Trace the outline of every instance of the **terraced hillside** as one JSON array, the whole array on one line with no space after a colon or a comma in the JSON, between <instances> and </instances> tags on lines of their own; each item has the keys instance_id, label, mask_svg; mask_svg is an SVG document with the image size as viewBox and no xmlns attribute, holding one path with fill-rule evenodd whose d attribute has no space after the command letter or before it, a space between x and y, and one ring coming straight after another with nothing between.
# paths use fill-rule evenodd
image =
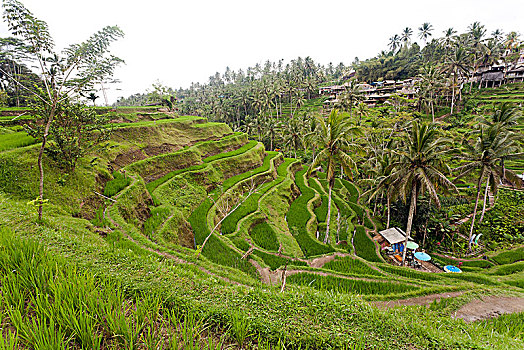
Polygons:
<instances>
[{"instance_id":1,"label":"terraced hillside","mask_svg":"<svg viewBox=\"0 0 524 350\"><path fill-rule=\"evenodd\" d=\"M507 348L523 345L523 330L505 326L515 317L522 320L523 313L503 317L499 323L486 321L470 323L449 316L478 299L505 294L508 299L522 296L524 273L522 249L464 263L466 273L454 275L416 271L387 264L372 237L379 226L359 199L360 189L348 180L337 179L334 186L329 241L324 245L327 213L327 183L322 172L308 177L306 168L299 160L283 157L282 153L266 151L263 145L221 124L197 117L171 117L149 121L133 112L115 117L113 136L80 161L74 174L67 174L46 157L46 204L44 222L38 222L34 208L26 203L36 197L38 177L35 162L38 145L24 137L19 125L6 124L0 128L0 304L0 346L17 343L26 348L41 348L39 334L54 334L52 348L157 348L188 349L243 348L276 349L383 348L402 349ZM430 306L390 309L388 302L424 304L421 300L431 301ZM64 313L84 315L79 325L68 323ZM60 289L68 281L70 290ZM441 256L442 264L452 258Z\"/></svg>"}]
</instances>

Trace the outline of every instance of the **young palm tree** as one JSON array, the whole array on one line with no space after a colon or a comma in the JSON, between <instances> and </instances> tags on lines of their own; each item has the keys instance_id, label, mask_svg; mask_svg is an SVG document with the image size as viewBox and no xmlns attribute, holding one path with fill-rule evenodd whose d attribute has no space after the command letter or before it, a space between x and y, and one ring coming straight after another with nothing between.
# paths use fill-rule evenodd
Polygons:
<instances>
[{"instance_id":1,"label":"young palm tree","mask_svg":"<svg viewBox=\"0 0 524 350\"><path fill-rule=\"evenodd\" d=\"M447 169L444 160L443 155L449 151L445 148L451 140L440 137L437 128L435 124L420 124L416 120L412 125L411 132L405 135L403 142L403 149L394 152L400 156L399 160L390 165L395 170L384 181L390 182L391 190L391 195L392 199L401 197L406 203L409 197L410 206L407 223L405 245L406 246L411 234L413 219L416 212L417 200L418 196L423 193L428 192L430 199L434 202L437 207L440 207L440 201L437 194L437 189L458 191L455 186L442 172ZM406 254L406 249L404 249L402 260L404 266Z\"/></svg>"},{"instance_id":2,"label":"young palm tree","mask_svg":"<svg viewBox=\"0 0 524 350\"><path fill-rule=\"evenodd\" d=\"M456 179L469 175L478 170L479 174L477 182L477 192L474 209L471 221L468 246L469 251L471 252L472 238L474 227L483 180L486 179L486 183L484 201L484 209L489 186L495 194L500 184L503 179L507 179L518 187L522 187L522 181L514 172L504 169L500 162L502 158L513 159L524 158L524 153L517 153L519 149L517 142L517 134L504 132L503 128L498 124L487 126L482 126L474 147L466 143L465 146L469 154L458 157L468 163L453 169L459 173Z\"/></svg>"},{"instance_id":3,"label":"young palm tree","mask_svg":"<svg viewBox=\"0 0 524 350\"><path fill-rule=\"evenodd\" d=\"M315 169L323 163L326 163L326 170L328 185L328 209L326 221L326 233L323 242L328 243L330 225L331 203L332 190L335 182L335 171L337 166L341 166L347 176L352 176L352 170L356 170L356 164L348 152L353 145L350 145L349 140L350 133L354 130L350 124L347 118L344 118L339 114L337 109L333 109L327 119L321 117L317 117L317 126L313 135L307 137L313 145L314 144L318 151L309 168L308 175Z\"/></svg>"}]
</instances>

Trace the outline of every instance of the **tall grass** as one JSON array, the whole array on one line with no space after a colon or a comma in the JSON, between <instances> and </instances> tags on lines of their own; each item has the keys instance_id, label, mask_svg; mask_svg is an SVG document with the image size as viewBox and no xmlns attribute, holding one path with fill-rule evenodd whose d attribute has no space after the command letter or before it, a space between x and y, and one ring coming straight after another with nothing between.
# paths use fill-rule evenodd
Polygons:
<instances>
[{"instance_id":1,"label":"tall grass","mask_svg":"<svg viewBox=\"0 0 524 350\"><path fill-rule=\"evenodd\" d=\"M345 257L341 258L338 258L325 264L323 268L335 271L346 273L364 275L374 275L383 276L382 273L372 268L363 262L357 259L350 257Z\"/></svg>"},{"instance_id":2,"label":"tall grass","mask_svg":"<svg viewBox=\"0 0 524 350\"><path fill-rule=\"evenodd\" d=\"M14 132L10 133L0 134L0 151L4 151L12 149L17 148L28 146L37 143L37 140L30 136L25 132Z\"/></svg>"},{"instance_id":3,"label":"tall grass","mask_svg":"<svg viewBox=\"0 0 524 350\"><path fill-rule=\"evenodd\" d=\"M353 242L356 251L356 255L368 261L375 262L383 262L378 256L376 252L376 247L374 241L370 239L367 235L363 226L357 224Z\"/></svg>"},{"instance_id":4,"label":"tall grass","mask_svg":"<svg viewBox=\"0 0 524 350\"><path fill-rule=\"evenodd\" d=\"M501 334L504 334L516 339L524 340L524 312L518 313L501 315L495 318L490 319L476 322L480 327L489 330L493 330Z\"/></svg>"},{"instance_id":5,"label":"tall grass","mask_svg":"<svg viewBox=\"0 0 524 350\"><path fill-rule=\"evenodd\" d=\"M108 197L111 197L115 195L128 186L131 182L131 178L126 175L118 171L114 171L116 172L113 172L113 179L107 182L104 189L104 195Z\"/></svg>"},{"instance_id":6,"label":"tall grass","mask_svg":"<svg viewBox=\"0 0 524 350\"><path fill-rule=\"evenodd\" d=\"M222 234L229 234L235 232L239 221L246 216L256 211L259 207L259 201L262 196L270 190L282 182L285 178L281 174L284 168L284 174L290 164L297 160L291 159L286 159L277 169L278 177L274 180L268 183L261 185L259 189L247 199L222 222L221 228Z\"/></svg>"},{"instance_id":7,"label":"tall grass","mask_svg":"<svg viewBox=\"0 0 524 350\"><path fill-rule=\"evenodd\" d=\"M349 279L332 276L325 276L308 273L299 273L290 276L286 279L290 283L305 286L309 286L322 291L334 291L339 293L352 294L374 294L383 295L408 292L411 292L420 289L410 285L396 283Z\"/></svg>"},{"instance_id":8,"label":"tall grass","mask_svg":"<svg viewBox=\"0 0 524 350\"><path fill-rule=\"evenodd\" d=\"M314 191L305 185L304 175L307 169L304 169L296 173L295 182L301 192L301 194L291 205L286 217L289 228L306 257L311 256L325 254L332 252L333 248L329 246L322 244L311 236L307 231L307 223L311 217L311 215L307 208L307 204L314 196Z\"/></svg>"},{"instance_id":9,"label":"tall grass","mask_svg":"<svg viewBox=\"0 0 524 350\"><path fill-rule=\"evenodd\" d=\"M256 225L251 229L249 233L253 240L258 246L267 250L274 251L278 251L279 247L279 243L276 234L273 229L266 221L263 222Z\"/></svg>"},{"instance_id":10,"label":"tall grass","mask_svg":"<svg viewBox=\"0 0 524 350\"><path fill-rule=\"evenodd\" d=\"M521 247L516 249L500 253L492 257L492 259L500 265L511 264L518 261L524 260L524 247Z\"/></svg>"},{"instance_id":11,"label":"tall grass","mask_svg":"<svg viewBox=\"0 0 524 350\"><path fill-rule=\"evenodd\" d=\"M263 259L265 263L269 266L271 270L275 270L287 264L297 266L307 266L307 263L297 260L292 260L285 257L281 257L276 255L266 253L256 249L253 252L253 254L258 256Z\"/></svg>"},{"instance_id":12,"label":"tall grass","mask_svg":"<svg viewBox=\"0 0 524 350\"><path fill-rule=\"evenodd\" d=\"M164 303L163 299L154 291L150 290L146 293L138 292L132 296L124 294L124 287L112 281L81 270L64 259L44 250L39 244L30 240L20 239L11 232L0 230L0 320L3 328L0 334L0 349L115 349L221 349L231 339L222 336L218 339L207 332L210 326L203 317L190 309L180 309ZM243 333L241 328L232 335L244 343L249 334Z\"/></svg>"}]
</instances>

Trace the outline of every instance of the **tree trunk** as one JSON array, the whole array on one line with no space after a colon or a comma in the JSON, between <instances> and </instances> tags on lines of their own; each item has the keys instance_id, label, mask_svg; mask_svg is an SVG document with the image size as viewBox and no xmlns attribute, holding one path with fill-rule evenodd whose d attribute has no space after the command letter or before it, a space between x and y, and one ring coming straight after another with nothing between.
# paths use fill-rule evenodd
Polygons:
<instances>
[{"instance_id":1,"label":"tree trunk","mask_svg":"<svg viewBox=\"0 0 524 350\"><path fill-rule=\"evenodd\" d=\"M474 208L473 215L471 220L471 224L470 231L468 239L468 251L471 252L472 250L471 245L472 247L472 238L476 214L478 208L478 204L480 196L482 180L482 176L481 176L478 181L477 190L477 194Z\"/></svg>"},{"instance_id":2,"label":"tree trunk","mask_svg":"<svg viewBox=\"0 0 524 350\"><path fill-rule=\"evenodd\" d=\"M326 244L327 244L329 236L330 221L331 205L331 198L334 179L330 179L329 183L328 198L328 209L326 221L326 234L323 243Z\"/></svg>"},{"instance_id":3,"label":"tree trunk","mask_svg":"<svg viewBox=\"0 0 524 350\"><path fill-rule=\"evenodd\" d=\"M43 155L47 141L48 136L50 127L54 117L57 102L55 100L52 106L50 112L46 125L42 139L42 142L39 153L38 159L39 177L40 175L39 184L39 197L38 214L38 218L40 222L43 216L44 184Z\"/></svg>"},{"instance_id":4,"label":"tree trunk","mask_svg":"<svg viewBox=\"0 0 524 350\"><path fill-rule=\"evenodd\" d=\"M452 87L452 91L451 108L450 115L453 115L454 104L455 98L455 77L453 80Z\"/></svg>"},{"instance_id":5,"label":"tree trunk","mask_svg":"<svg viewBox=\"0 0 524 350\"><path fill-rule=\"evenodd\" d=\"M389 228L390 226L390 197L388 194L387 199L387 227L385 228Z\"/></svg>"},{"instance_id":6,"label":"tree trunk","mask_svg":"<svg viewBox=\"0 0 524 350\"><path fill-rule=\"evenodd\" d=\"M488 176L486 181L486 185L483 202L483 207L480 219L479 220L479 224L482 223L485 214L486 208L486 204L489 191L489 176Z\"/></svg>"},{"instance_id":7,"label":"tree trunk","mask_svg":"<svg viewBox=\"0 0 524 350\"><path fill-rule=\"evenodd\" d=\"M415 182L412 187L411 201L410 206L407 225L406 230L406 235L404 244L404 248L402 258L402 266L405 266L405 261L407 249L407 244L410 237L412 227L414 212L415 212L417 196L417 186Z\"/></svg>"}]
</instances>

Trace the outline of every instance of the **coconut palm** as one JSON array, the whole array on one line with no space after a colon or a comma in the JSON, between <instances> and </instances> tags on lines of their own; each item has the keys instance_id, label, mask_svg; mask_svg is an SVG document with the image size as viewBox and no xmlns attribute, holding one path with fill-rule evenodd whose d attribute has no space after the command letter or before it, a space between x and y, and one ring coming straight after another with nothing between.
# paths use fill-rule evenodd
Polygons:
<instances>
[{"instance_id":1,"label":"coconut palm","mask_svg":"<svg viewBox=\"0 0 524 350\"><path fill-rule=\"evenodd\" d=\"M299 122L298 118L293 118L284 126L284 133L285 131L283 142L284 140L284 147L288 150L293 151L295 159L297 156L297 149L303 148L303 125Z\"/></svg>"},{"instance_id":2,"label":"coconut palm","mask_svg":"<svg viewBox=\"0 0 524 350\"><path fill-rule=\"evenodd\" d=\"M468 246L469 251L471 251L472 239L474 227L482 185L485 178L486 182L484 200L484 214L487 194L491 186L493 193L497 192L499 185L504 178L520 188L522 185L522 180L513 172L503 168L499 162L503 159L515 159L524 158L524 153L517 153L519 149L516 134L504 132L503 127L499 124L494 124L488 126L482 125L480 131L474 146L465 143L467 154L458 157L468 163L453 169L459 173L456 180L471 174L479 170L479 176L477 182L477 192L473 214L472 214Z\"/></svg>"},{"instance_id":3,"label":"coconut palm","mask_svg":"<svg viewBox=\"0 0 524 350\"><path fill-rule=\"evenodd\" d=\"M411 28L407 27L402 31L401 35L401 39L404 43L405 47L410 41L410 39L413 33L413 31Z\"/></svg>"},{"instance_id":4,"label":"coconut palm","mask_svg":"<svg viewBox=\"0 0 524 350\"><path fill-rule=\"evenodd\" d=\"M431 24L427 22L425 22L418 28L419 32L419 38L420 38L426 43L428 38L432 35L431 30L432 32L433 28Z\"/></svg>"},{"instance_id":5,"label":"coconut palm","mask_svg":"<svg viewBox=\"0 0 524 350\"><path fill-rule=\"evenodd\" d=\"M451 140L440 137L436 124L420 124L416 120L412 125L411 131L404 136L399 150L394 151L400 158L390 166L395 169L384 181L388 182L391 187L391 199L401 197L405 203L409 199L410 207L407 221L405 245L406 246L411 234L413 219L416 212L418 195L428 192L430 200L440 209L440 201L437 194L438 189L446 191L451 189L458 192L454 184L442 173L447 169L443 155L450 151L445 147L451 143ZM406 249L404 249L402 260L403 266L405 262Z\"/></svg>"},{"instance_id":6,"label":"coconut palm","mask_svg":"<svg viewBox=\"0 0 524 350\"><path fill-rule=\"evenodd\" d=\"M435 98L435 94L442 85L441 73L435 66L429 65L431 66L423 66L419 75L420 80L418 83L419 89L419 93L420 97L426 101L429 108L431 112L432 118L432 122L434 122L435 114L434 106Z\"/></svg>"},{"instance_id":7,"label":"coconut palm","mask_svg":"<svg viewBox=\"0 0 524 350\"><path fill-rule=\"evenodd\" d=\"M351 118L353 108L356 103L363 97L360 91L360 87L358 86L357 81L354 79L344 85L344 92L338 96L338 101L337 105L344 110L349 111Z\"/></svg>"},{"instance_id":8,"label":"coconut palm","mask_svg":"<svg viewBox=\"0 0 524 350\"><path fill-rule=\"evenodd\" d=\"M356 147L349 143L349 136L353 129L348 119L339 114L337 109L333 109L327 118L317 117L317 126L313 135L307 139L318 149L318 153L311 163L308 172L308 176L311 175L312 171L324 163L326 164L326 170L328 185L328 209L326 221L326 233L323 242L327 244L329 236L331 208L332 191L335 180L335 170L340 164L346 175L352 177L352 171L356 169L356 164L348 152L351 147Z\"/></svg>"},{"instance_id":9,"label":"coconut palm","mask_svg":"<svg viewBox=\"0 0 524 350\"><path fill-rule=\"evenodd\" d=\"M444 65L445 70L449 73L451 78L450 82L452 90L451 109L450 114L453 114L455 103L455 98L456 94L455 90L458 83L459 77L466 76L469 71L469 60L468 55L464 48L458 45L454 47L452 52L446 58Z\"/></svg>"},{"instance_id":10,"label":"coconut palm","mask_svg":"<svg viewBox=\"0 0 524 350\"><path fill-rule=\"evenodd\" d=\"M392 52L395 52L398 47L400 46L401 38L398 34L396 34L389 39L390 41L388 46L389 46Z\"/></svg>"}]
</instances>

